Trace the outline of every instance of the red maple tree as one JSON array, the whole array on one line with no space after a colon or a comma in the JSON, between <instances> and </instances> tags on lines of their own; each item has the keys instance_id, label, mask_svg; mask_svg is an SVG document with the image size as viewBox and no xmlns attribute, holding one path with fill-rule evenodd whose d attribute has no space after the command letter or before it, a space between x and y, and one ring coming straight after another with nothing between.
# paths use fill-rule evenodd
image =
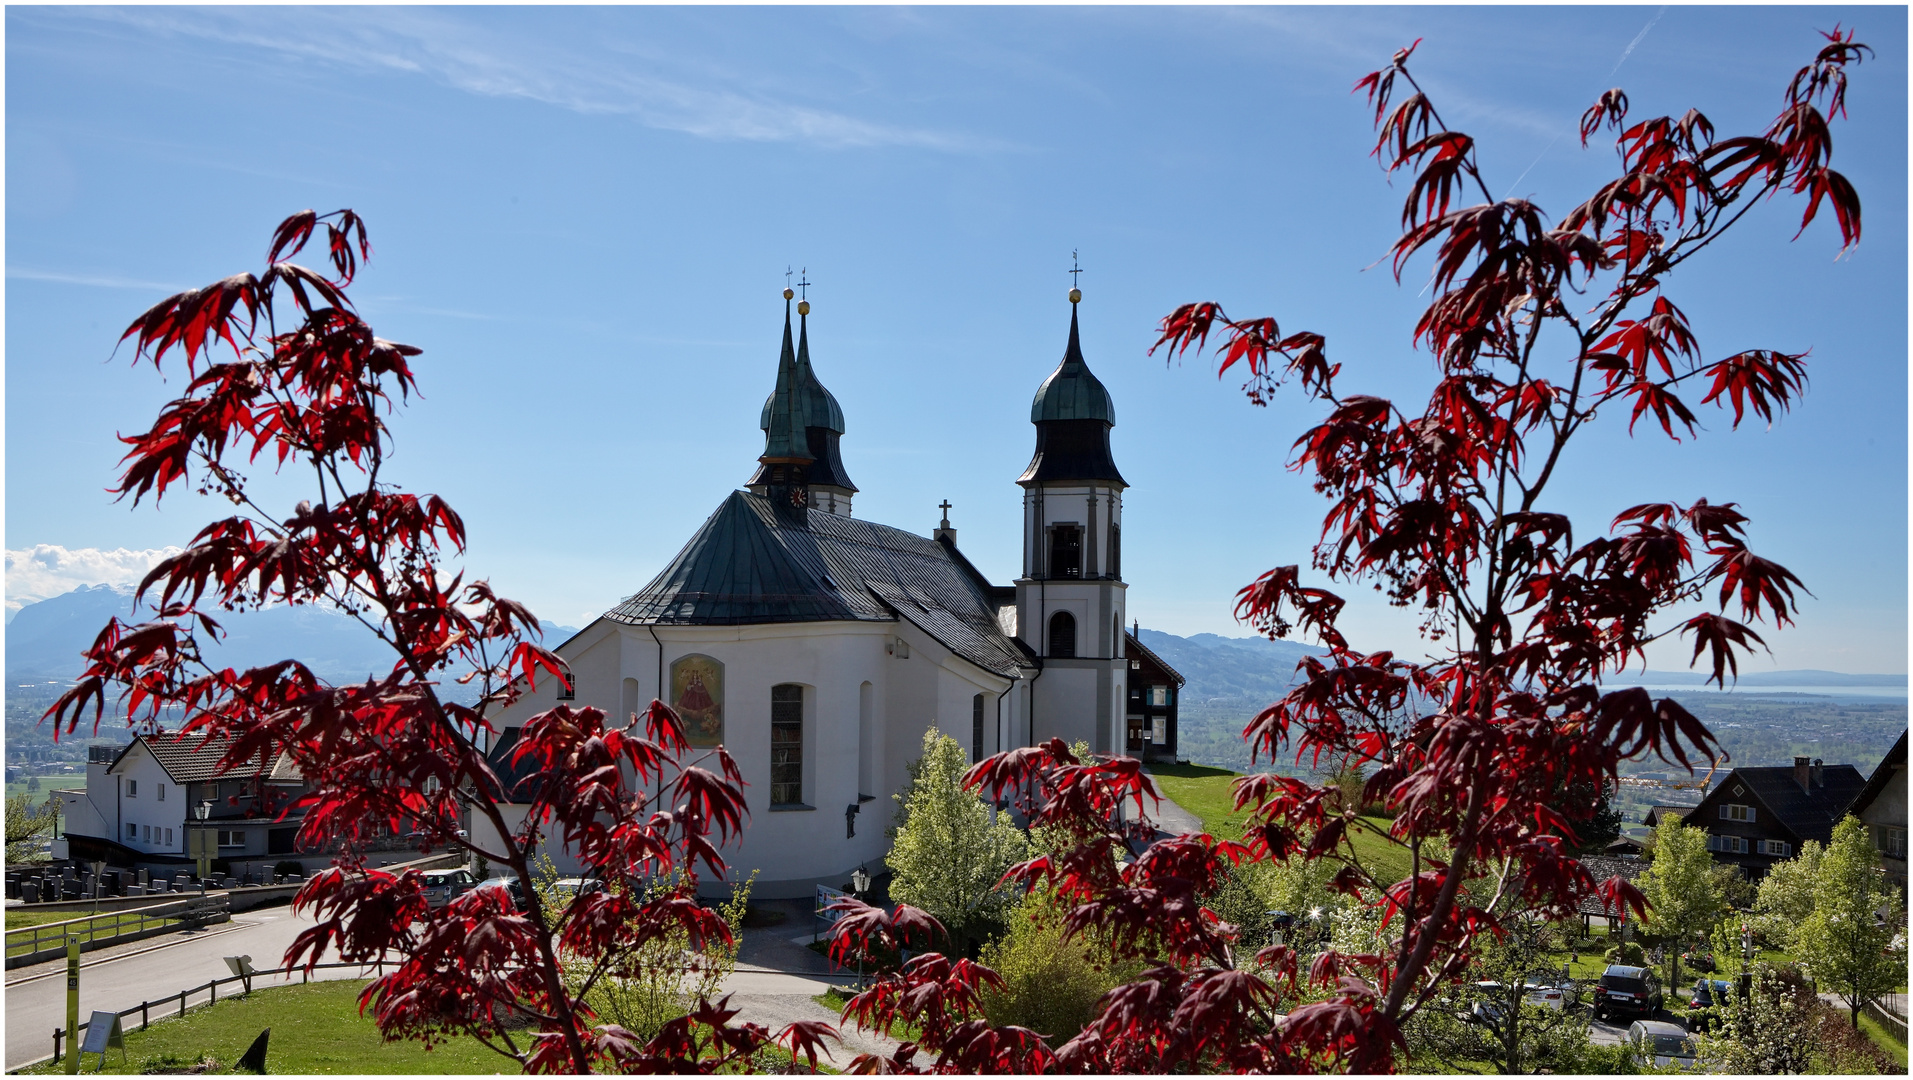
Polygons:
<instances>
[{"instance_id":1,"label":"red maple tree","mask_svg":"<svg viewBox=\"0 0 1913 1080\"><path fill-rule=\"evenodd\" d=\"M112 688L128 723L180 715L184 741L230 738L220 769L286 756L306 782L298 840L303 850L343 849L333 866L305 883L294 903L318 919L288 950L285 963L311 965L328 956L395 964L360 995L387 1037L472 1036L540 1073L740 1068L773 1039L761 1026L732 1023L737 1011L704 1001L649 1042L595 1019L583 1000L598 979L617 975L645 943L681 934L694 949L731 931L696 895L700 865L723 877L719 846L739 834L747 814L737 766L721 748L690 761L678 716L661 703L618 721L595 708L561 705L527 721L513 753L514 797L528 809L515 826L501 809L508 793L485 753L488 714L518 698L542 675L570 681L564 661L533 641L540 624L524 607L440 567L441 555L464 551L464 523L441 498L402 493L380 478L388 444L383 410L416 389L411 361L421 350L376 338L344 292L370 249L363 220L348 210L288 217L273 235L263 275L243 274L166 299L136 319L123 336L157 367L176 348L192 380L146 432L131 437L117 491L137 502L187 482L232 501L237 513L207 525L182 552L157 564L137 589L158 617L135 626L112 620L86 653L86 672L46 713L57 733L71 732L90 706L96 731ZM355 618L394 650L391 670L357 685L329 685L295 659L243 671L211 666L200 644L222 634L213 610L320 603ZM504 888L478 889L431 910L416 868L396 873L366 866L365 843L400 831L416 832L421 850L471 852L531 883L533 858L545 840L562 845L609 888L579 893L558 911L526 887L522 914ZM263 457L276 468L312 469L316 496L277 516L249 495L243 467ZM828 1025L794 1024L776 1040L815 1059ZM290 262L323 225L331 277ZM477 704L463 704L440 692L443 678L476 683ZM484 818L496 845L474 841L460 824ZM233 359L213 362L222 341ZM567 983L565 963L585 976Z\"/></svg>"},{"instance_id":2,"label":"red maple tree","mask_svg":"<svg viewBox=\"0 0 1913 1080\"><path fill-rule=\"evenodd\" d=\"M1274 318L1231 320L1217 303L1185 304L1163 320L1157 346L1179 355L1219 334L1219 371L1243 364L1257 404L1292 377L1330 412L1294 443L1294 463L1332 503L1312 562L1331 579L1376 578L1394 604L1422 609L1424 635L1446 654L1426 663L1355 649L1336 626L1345 601L1283 565L1240 591L1237 616L1273 637L1306 630L1330 651L1301 665L1299 683L1244 730L1256 752L1359 765L1367 775L1360 805L1383 803L1395 816L1378 826L1330 786L1266 773L1237 781L1236 806L1253 810L1241 841L1194 834L1158 843L1130 860L1141 836L1115 812L1157 794L1133 759L1078 761L1060 741L996 756L971 771L974 786L1023 800L1035 824L1069 830L1074 848L1015 867L1010 881L1050 886L1070 904L1066 927L1152 965L1141 980L1110 991L1083 1033L1054 1050L977 1020L973 991L991 972L925 955L850 1003L845 1016L886 1027L901 1017L922 1026L933 1069L1100 1072L1390 1070L1405 1020L1461 975L1476 940L1500 933L1497 910L1565 918L1590 894L1640 912L1644 899L1621 878L1598 883L1567 850L1597 802L1563 795L1609 791L1622 761L1653 753L1687 768L1719 759L1715 738L1680 703L1634 688L1603 693L1599 681L1672 632L1690 637L1721 683L1760 638L1743 620L1789 623L1798 579L1749 549L1734 503L1646 504L1622 510L1603 536L1580 535L1543 497L1569 443L1606 407L1692 435L1696 416L1682 394L1770 420L1804 388L1804 354L1761 348L1706 362L1685 317L1663 291L1668 275L1782 190L1805 198L1801 230L1829 205L1846 246L1861 236L1858 195L1829 164L1828 118L1844 115L1847 69L1869 50L1837 29L1787 87L1786 106L1765 133L1721 139L1701 112L1628 123L1627 95L1611 89L1582 118L1583 145L1604 125L1616 130L1620 174L1553 226L1532 201L1494 198L1483 181L1473 138L1448 128L1408 70L1413 44L1355 85L1373 105L1381 165L1413 174L1392 259L1396 275L1426 252L1436 294L1413 331L1440 374L1420 415L1382 398L1341 392L1321 334L1283 331ZM1294 858L1339 862L1333 888L1380 909L1383 928L1367 951L1319 953L1305 973L1287 946L1265 947L1248 963L1231 950L1237 933L1202 905L1233 863ZM884 914L846 903L845 955L867 938L894 939L923 921L919 913ZM1412 870L1402 881L1376 880L1354 856L1357 830L1406 850ZM1663 625L1674 607L1710 597L1720 609ZM905 1053L865 1067L917 1068ZM1298 1005L1306 979L1324 999Z\"/></svg>"}]
</instances>

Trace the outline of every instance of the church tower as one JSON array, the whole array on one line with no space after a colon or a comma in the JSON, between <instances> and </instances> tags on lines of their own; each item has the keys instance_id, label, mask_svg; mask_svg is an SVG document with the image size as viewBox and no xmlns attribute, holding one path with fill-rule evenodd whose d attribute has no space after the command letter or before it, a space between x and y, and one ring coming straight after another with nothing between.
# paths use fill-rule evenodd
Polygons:
<instances>
[{"instance_id":1,"label":"church tower","mask_svg":"<svg viewBox=\"0 0 1913 1080\"><path fill-rule=\"evenodd\" d=\"M1062 362L1038 388L1030 415L1037 434L1033 458L1017 482L1024 490L1023 572L1016 582L1019 636L1042 658L1043 671L1031 688L1030 737L1036 743L1053 736L1086 740L1095 752L1123 752L1122 728L1126 711L1123 635L1127 588L1121 577L1122 494L1127 485L1113 462L1109 445L1115 410L1108 391L1089 369L1081 352L1077 314L1082 292L1072 288L1069 338Z\"/></svg>"},{"instance_id":2,"label":"church tower","mask_svg":"<svg viewBox=\"0 0 1913 1080\"><path fill-rule=\"evenodd\" d=\"M840 457L839 440L845 429L842 410L836 399L816 378L809 355L807 331L808 300L796 304L800 321L797 347L793 351L789 306L794 291L785 289L786 319L776 385L760 412L760 427L767 437L759 467L746 485L754 493L768 497L780 490L791 505L850 517L852 497L858 489L849 479Z\"/></svg>"}]
</instances>

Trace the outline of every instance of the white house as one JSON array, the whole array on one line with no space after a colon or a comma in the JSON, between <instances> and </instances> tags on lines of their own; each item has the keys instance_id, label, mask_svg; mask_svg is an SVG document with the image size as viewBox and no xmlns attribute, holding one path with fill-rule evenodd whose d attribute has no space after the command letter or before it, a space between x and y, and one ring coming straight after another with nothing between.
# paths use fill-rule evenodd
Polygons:
<instances>
[{"instance_id":1,"label":"white house","mask_svg":"<svg viewBox=\"0 0 1913 1080\"><path fill-rule=\"evenodd\" d=\"M1021 478L1025 524L1020 576L1010 585L993 585L961 554L948 518L928 537L852 517L855 488L840 458L843 412L812 371L804 302L794 350L788 309L776 384L759 417L767 444L745 489L731 493L658 577L557 648L575 674L573 702L628 716L658 697L677 708L696 748L726 746L743 772L751 817L741 847L723 853L740 877L756 869L758 896L803 896L817 883L841 883L859 864L875 868L888 849L884 826L930 724L965 743L974 759L1059 736L1110 753L1125 747L1125 584L1121 576L1122 479L1109 452L1114 403L1081 356L1074 289L1065 358L1039 387L1031 409L1036 451ZM523 722L559 702L557 680L547 680L502 714L493 762L504 777ZM473 840L485 847L489 830L475 817ZM561 868L577 865L554 851Z\"/></svg>"},{"instance_id":2,"label":"white house","mask_svg":"<svg viewBox=\"0 0 1913 1080\"><path fill-rule=\"evenodd\" d=\"M85 789L57 791L71 858L107 860L115 865L189 863L188 829L213 831L219 858L257 858L292 853L301 815L279 819L280 811L304 786L284 755L269 766L235 770L215 778L215 767L230 746L230 741L162 733L140 735L124 747L90 746ZM202 822L194 809L203 803L207 814Z\"/></svg>"}]
</instances>

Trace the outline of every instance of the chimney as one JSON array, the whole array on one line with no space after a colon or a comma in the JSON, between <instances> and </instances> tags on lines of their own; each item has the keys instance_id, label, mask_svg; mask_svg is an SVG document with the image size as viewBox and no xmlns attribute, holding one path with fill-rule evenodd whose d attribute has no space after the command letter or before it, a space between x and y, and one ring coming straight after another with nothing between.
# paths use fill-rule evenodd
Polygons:
<instances>
[{"instance_id":1,"label":"chimney","mask_svg":"<svg viewBox=\"0 0 1913 1080\"><path fill-rule=\"evenodd\" d=\"M1816 758L1812 760L1811 771L1812 785L1817 788L1825 787L1823 763L1822 759Z\"/></svg>"},{"instance_id":2,"label":"chimney","mask_svg":"<svg viewBox=\"0 0 1913 1080\"><path fill-rule=\"evenodd\" d=\"M1803 790L1810 793L1811 789L1810 782L1810 772L1809 757L1795 756L1793 770L1795 780Z\"/></svg>"}]
</instances>

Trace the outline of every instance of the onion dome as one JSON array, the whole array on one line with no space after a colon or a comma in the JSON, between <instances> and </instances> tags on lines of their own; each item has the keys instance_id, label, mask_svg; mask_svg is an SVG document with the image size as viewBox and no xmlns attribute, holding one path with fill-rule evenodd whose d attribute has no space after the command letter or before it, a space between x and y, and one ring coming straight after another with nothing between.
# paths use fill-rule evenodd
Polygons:
<instances>
[{"instance_id":1,"label":"onion dome","mask_svg":"<svg viewBox=\"0 0 1913 1080\"><path fill-rule=\"evenodd\" d=\"M1071 289L1071 323L1065 355L1060 365L1041 385L1032 403L1031 420L1038 430L1034 456L1017 483L1024 485L1053 481L1102 481L1126 486L1112 459L1108 435L1114 423L1114 404L1104 385L1090 372L1081 352L1076 308L1081 292Z\"/></svg>"}]
</instances>

